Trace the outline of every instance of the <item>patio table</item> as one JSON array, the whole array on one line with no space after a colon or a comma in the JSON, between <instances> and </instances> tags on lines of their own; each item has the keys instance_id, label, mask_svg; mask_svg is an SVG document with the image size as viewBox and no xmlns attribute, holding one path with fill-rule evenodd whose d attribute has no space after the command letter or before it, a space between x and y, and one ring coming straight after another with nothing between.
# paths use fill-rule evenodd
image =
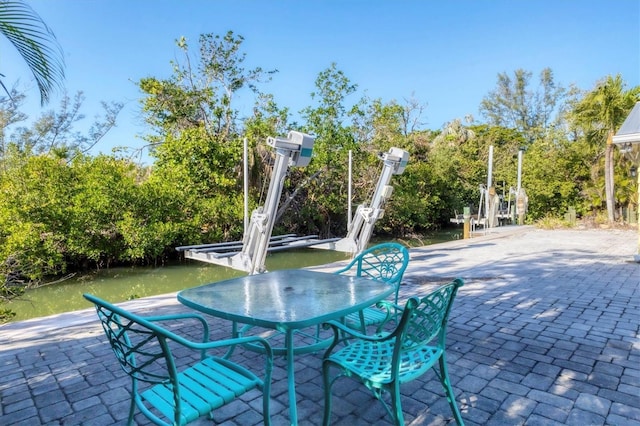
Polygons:
<instances>
[{"instance_id":1,"label":"patio table","mask_svg":"<svg viewBox=\"0 0 640 426\"><path fill-rule=\"evenodd\" d=\"M366 278L326 273L308 270L296 269L278 271L230 279L184 290L178 293L178 300L186 306L207 314L232 321L234 337L248 328L256 326L283 332L285 336L284 347L274 348L274 352L286 355L287 362L290 414L291 425L298 425L294 371L294 355L317 350L329 345L330 339L316 341L308 345L296 346L294 342L294 332L309 327L317 326L328 320L340 319L346 315L372 305L388 296L395 291L394 286L387 283ZM243 330L238 331L237 323L245 324Z\"/></svg>"}]
</instances>

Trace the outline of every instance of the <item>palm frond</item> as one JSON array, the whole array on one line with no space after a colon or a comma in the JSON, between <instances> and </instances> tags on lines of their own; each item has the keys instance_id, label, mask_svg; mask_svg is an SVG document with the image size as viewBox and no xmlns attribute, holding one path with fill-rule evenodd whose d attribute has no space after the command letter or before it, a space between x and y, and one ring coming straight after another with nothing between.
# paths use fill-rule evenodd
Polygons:
<instances>
[{"instance_id":1,"label":"palm frond","mask_svg":"<svg viewBox=\"0 0 640 426\"><path fill-rule=\"evenodd\" d=\"M53 90L60 87L64 78L64 60L62 51L53 32L33 9L23 1L0 0L0 33L6 37L15 47L30 69L37 83L40 93L42 106L47 103Z\"/></svg>"}]
</instances>

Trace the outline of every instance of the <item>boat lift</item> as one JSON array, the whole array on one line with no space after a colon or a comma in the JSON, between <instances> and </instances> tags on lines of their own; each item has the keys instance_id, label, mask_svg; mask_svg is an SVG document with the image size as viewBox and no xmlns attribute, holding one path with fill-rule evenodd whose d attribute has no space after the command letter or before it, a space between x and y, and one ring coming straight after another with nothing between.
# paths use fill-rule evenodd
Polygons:
<instances>
[{"instance_id":1,"label":"boat lift","mask_svg":"<svg viewBox=\"0 0 640 426\"><path fill-rule=\"evenodd\" d=\"M399 175L403 173L408 162L409 153L399 148L392 147L387 153L382 153L378 156L383 162L383 169L378 181L372 200L368 207L364 204L359 205L356 210L354 219L351 224L346 237L335 241L328 241L309 246L312 248L334 250L349 253L355 255L366 249L374 228L376 221L384 216L384 205L391 196L393 188L389 183L391 179L392 175Z\"/></svg>"},{"instance_id":2,"label":"boat lift","mask_svg":"<svg viewBox=\"0 0 640 426\"><path fill-rule=\"evenodd\" d=\"M493 146L489 146L488 173L488 178L486 186L482 184L479 185L480 196L477 215L472 215L470 219L471 225L471 231L475 232L477 226L482 226L485 232L490 228L498 226L506 221L515 222L515 214L520 218L526 213L528 200L525 190L521 186L522 164L522 158L523 152L520 148L518 155L517 189L510 187L508 195L503 193L502 198L497 194L495 188L492 184L493 152ZM461 224L465 223L464 215L460 214L456 210L455 217L450 219L450 223ZM504 210L504 200L507 196L507 205ZM515 203L512 205L512 195L514 195ZM519 218L519 223L523 220Z\"/></svg>"},{"instance_id":3,"label":"boat lift","mask_svg":"<svg viewBox=\"0 0 640 426\"><path fill-rule=\"evenodd\" d=\"M266 272L265 261L268 252L307 247L340 251L355 255L366 248L373 231L374 224L384 213L383 205L390 197L393 189L389 184L392 174L402 174L406 166L409 155L406 151L392 147L389 152L379 155L384 163L383 171L380 177L370 206L362 205L358 206L354 219L345 238L319 239L317 235L299 236L292 234L277 236L271 235L288 167L293 166L303 167L309 164L315 139L308 135L290 130L287 139L267 137L267 145L276 149L276 158L269 187L264 206L260 206L252 212L248 228L242 241L176 247L187 258L229 267L247 272L252 275Z\"/></svg>"},{"instance_id":4,"label":"boat lift","mask_svg":"<svg viewBox=\"0 0 640 426\"><path fill-rule=\"evenodd\" d=\"M308 246L326 240L318 240L316 236L297 237L293 234L271 237L278 206L286 174L290 166L296 166L303 167L309 164L315 139L308 135L300 132L290 131L287 138L267 138L267 144L276 150L276 157L270 184L264 205L259 207L252 212L248 228L242 241L176 247L178 251L184 252L186 258L207 262L229 267L247 272L252 275L265 272L265 263L267 252Z\"/></svg>"}]
</instances>

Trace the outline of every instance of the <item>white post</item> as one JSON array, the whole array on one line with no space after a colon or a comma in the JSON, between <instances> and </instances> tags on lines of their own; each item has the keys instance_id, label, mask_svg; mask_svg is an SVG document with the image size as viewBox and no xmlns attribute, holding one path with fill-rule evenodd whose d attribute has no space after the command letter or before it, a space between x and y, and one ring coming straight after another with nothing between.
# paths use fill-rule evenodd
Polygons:
<instances>
[{"instance_id":1,"label":"white post","mask_svg":"<svg viewBox=\"0 0 640 426\"><path fill-rule=\"evenodd\" d=\"M348 153L348 208L347 229L347 233L351 227L352 219L352 150L349 150Z\"/></svg>"},{"instance_id":2,"label":"white post","mask_svg":"<svg viewBox=\"0 0 640 426\"><path fill-rule=\"evenodd\" d=\"M522 166L523 151L521 148L518 153L518 165L517 184L517 191L519 192L521 188L521 184Z\"/></svg>"},{"instance_id":3,"label":"white post","mask_svg":"<svg viewBox=\"0 0 640 426\"><path fill-rule=\"evenodd\" d=\"M492 184L492 173L493 151L493 144L489 148L488 171L487 184L485 200L485 231L489 227L490 219L489 220L490 210L490 197L489 195L491 190Z\"/></svg>"},{"instance_id":4,"label":"white post","mask_svg":"<svg viewBox=\"0 0 640 426\"><path fill-rule=\"evenodd\" d=\"M492 144L489 148L488 170L487 189L491 188L492 184L492 170L493 152L493 148Z\"/></svg>"},{"instance_id":5,"label":"white post","mask_svg":"<svg viewBox=\"0 0 640 426\"><path fill-rule=\"evenodd\" d=\"M247 138L244 138L243 143L243 158L244 190L244 231L243 235L246 235L249 223L249 218L248 193L248 143Z\"/></svg>"}]
</instances>

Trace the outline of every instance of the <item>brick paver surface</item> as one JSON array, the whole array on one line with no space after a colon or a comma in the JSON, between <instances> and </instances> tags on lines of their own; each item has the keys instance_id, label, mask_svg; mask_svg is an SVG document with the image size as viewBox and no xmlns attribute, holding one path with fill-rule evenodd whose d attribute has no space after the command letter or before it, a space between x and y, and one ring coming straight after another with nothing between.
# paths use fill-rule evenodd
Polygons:
<instances>
[{"instance_id":1,"label":"brick paver surface","mask_svg":"<svg viewBox=\"0 0 640 426\"><path fill-rule=\"evenodd\" d=\"M426 293L435 286L458 276L466 280L454 304L449 325L447 356L452 383L466 425L640 425L640 264L631 261L637 247L637 233L633 230L538 230L528 227L499 229L483 237L411 249L411 259L401 290L401 299ZM125 424L128 413L130 381L117 365L92 309L0 326L0 425L102 425ZM454 424L453 418L436 376L430 373L403 387L403 408L407 425ZM332 425L385 425L391 423L381 405L361 386L347 378L334 387ZM320 370L322 353L296 357L296 380L300 425L320 425L324 403ZM214 413L219 425L261 425L260 393L254 391ZM276 358L272 384L272 424L289 425L286 360ZM142 314L185 311L172 294L123 303L126 308ZM259 371L261 356L239 349L232 359ZM231 329L224 321L211 319L213 340L228 337ZM136 423L151 424L138 412ZM336 264L316 269L331 271ZM181 332L189 332L186 326L176 325Z\"/></svg>"}]
</instances>

